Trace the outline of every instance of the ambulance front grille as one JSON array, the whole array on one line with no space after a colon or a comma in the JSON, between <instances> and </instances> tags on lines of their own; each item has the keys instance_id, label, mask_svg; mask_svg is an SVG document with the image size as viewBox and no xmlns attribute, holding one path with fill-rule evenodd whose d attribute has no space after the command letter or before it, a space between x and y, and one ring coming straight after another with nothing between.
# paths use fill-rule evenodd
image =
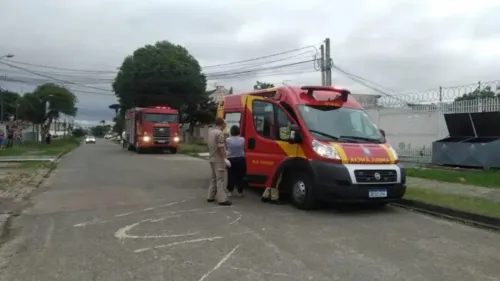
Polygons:
<instances>
[{"instance_id":1,"label":"ambulance front grille","mask_svg":"<svg viewBox=\"0 0 500 281\"><path fill-rule=\"evenodd\" d=\"M383 183L396 182L397 178L397 174L396 170L355 170L354 172L356 179L357 183Z\"/></svg>"}]
</instances>

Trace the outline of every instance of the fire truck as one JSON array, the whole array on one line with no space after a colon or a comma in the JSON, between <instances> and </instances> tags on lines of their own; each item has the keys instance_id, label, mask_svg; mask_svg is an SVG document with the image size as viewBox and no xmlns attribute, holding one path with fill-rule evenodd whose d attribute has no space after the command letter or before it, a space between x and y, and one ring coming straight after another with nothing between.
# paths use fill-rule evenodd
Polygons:
<instances>
[{"instance_id":1,"label":"fire truck","mask_svg":"<svg viewBox=\"0 0 500 281\"><path fill-rule=\"evenodd\" d=\"M247 169L247 180L253 187L278 187L281 192L287 192L293 204L300 209L309 209L314 207L318 201L366 202L381 205L402 198L406 190L406 177L405 170L399 163L397 153L386 140L384 131L378 129L361 105L354 98L347 89L323 86L285 86L236 95L227 96L218 104L217 117L225 119L228 127L239 126L241 134L245 139L245 150Z\"/></svg>"},{"instance_id":2,"label":"fire truck","mask_svg":"<svg viewBox=\"0 0 500 281\"><path fill-rule=\"evenodd\" d=\"M127 110L125 116L125 137L123 141L123 147L131 151L135 150L138 154L147 150L162 151L167 150L174 154L177 152L178 144L180 140L179 131L179 111L167 106L150 106L142 108L137 107Z\"/></svg>"}]
</instances>

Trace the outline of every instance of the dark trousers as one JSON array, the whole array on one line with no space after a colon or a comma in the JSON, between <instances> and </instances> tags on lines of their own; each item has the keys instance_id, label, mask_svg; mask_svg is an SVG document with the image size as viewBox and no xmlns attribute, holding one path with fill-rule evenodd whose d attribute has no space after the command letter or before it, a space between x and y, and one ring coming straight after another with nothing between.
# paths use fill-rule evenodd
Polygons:
<instances>
[{"instance_id":1,"label":"dark trousers","mask_svg":"<svg viewBox=\"0 0 500 281\"><path fill-rule=\"evenodd\" d=\"M243 189L248 187L248 183L246 181L246 161L245 157L236 157L232 158L228 158L232 166L228 168L228 179L227 188L230 193L234 190L235 184L239 193L243 192Z\"/></svg>"}]
</instances>

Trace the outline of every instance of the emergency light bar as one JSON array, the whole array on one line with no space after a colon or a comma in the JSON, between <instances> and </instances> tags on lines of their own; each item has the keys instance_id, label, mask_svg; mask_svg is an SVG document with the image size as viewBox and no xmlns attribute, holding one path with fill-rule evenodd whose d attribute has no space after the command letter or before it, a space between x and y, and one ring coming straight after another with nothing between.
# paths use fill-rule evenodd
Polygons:
<instances>
[{"instance_id":1,"label":"emergency light bar","mask_svg":"<svg viewBox=\"0 0 500 281\"><path fill-rule=\"evenodd\" d=\"M315 97L313 95L314 91L324 91L340 93L341 95L341 101L346 102L348 98L348 95L352 94L349 90L342 88L338 87L324 86L305 86L301 87L301 90L307 91L307 95L313 98Z\"/></svg>"},{"instance_id":2,"label":"emergency light bar","mask_svg":"<svg viewBox=\"0 0 500 281\"><path fill-rule=\"evenodd\" d=\"M164 109L170 109L170 107L164 106L150 106L148 108Z\"/></svg>"}]
</instances>

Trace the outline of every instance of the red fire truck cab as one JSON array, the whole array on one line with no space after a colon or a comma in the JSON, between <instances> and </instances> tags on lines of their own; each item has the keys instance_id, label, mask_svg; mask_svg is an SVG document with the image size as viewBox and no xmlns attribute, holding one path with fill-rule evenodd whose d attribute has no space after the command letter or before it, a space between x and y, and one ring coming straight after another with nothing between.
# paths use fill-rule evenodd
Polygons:
<instances>
[{"instance_id":1,"label":"red fire truck cab","mask_svg":"<svg viewBox=\"0 0 500 281\"><path fill-rule=\"evenodd\" d=\"M226 96L218 105L217 116L225 119L228 127L235 125L240 126L241 135L246 139L245 147L247 166L247 178L250 185L261 188L278 186L281 192L289 192L292 203L297 207L303 209L313 208L318 200L327 201L362 202L383 204L403 198L406 188L406 176L404 168L399 164L397 153L387 142L384 131L378 129L363 108L346 89L322 86L312 86L294 87L284 86L237 95Z\"/></svg>"},{"instance_id":2,"label":"red fire truck cab","mask_svg":"<svg viewBox=\"0 0 500 281\"><path fill-rule=\"evenodd\" d=\"M135 150L138 154L146 150L155 150L159 151L168 150L172 153L176 153L180 139L179 130L179 111L166 106L149 106L151 107L140 108L136 107L128 110L125 115L125 131L124 148L128 148L128 150Z\"/></svg>"}]
</instances>

